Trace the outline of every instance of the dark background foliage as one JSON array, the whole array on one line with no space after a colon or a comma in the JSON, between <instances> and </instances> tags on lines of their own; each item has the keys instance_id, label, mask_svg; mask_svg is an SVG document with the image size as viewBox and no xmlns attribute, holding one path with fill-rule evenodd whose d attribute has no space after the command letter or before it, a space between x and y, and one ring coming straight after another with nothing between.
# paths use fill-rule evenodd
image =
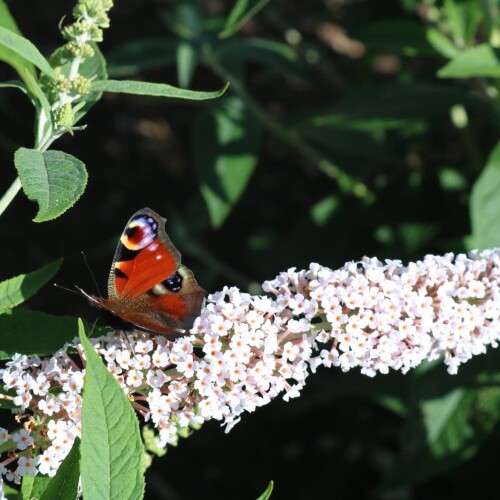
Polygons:
<instances>
[{"instance_id":1,"label":"dark background foliage","mask_svg":"<svg viewBox=\"0 0 500 500\"><path fill-rule=\"evenodd\" d=\"M228 1L182 2L155 0L119 0L111 12L111 25L101 46L112 76L163 82L199 90L214 90L230 79L230 90L221 100L197 102L106 94L85 119L87 130L58 140L57 147L83 160L90 173L88 188L79 202L61 218L44 224L34 224L35 205L19 194L2 218L1 279L35 269L61 256L66 259L56 281L68 287L77 284L93 293L94 286L79 254L83 249L103 290L117 238L130 214L147 205L168 218L167 231L204 288L213 292L228 284L257 293L261 282L292 266L301 268L314 261L334 268L365 255L413 261L428 253L463 252L471 246L470 192L498 139L498 106L494 79L441 79L436 74L452 57L439 33L459 52L487 40L487 15L473 26L474 9L496 8L496 2L364 1L335 0L313 1L274 0L233 35L223 39L216 38L233 3ZM147 477L147 499L256 498L274 478L276 498L453 498L486 497L496 488L494 469L498 439L499 394L496 380L498 356L494 352L473 361L452 378L440 363L407 373L370 378L333 369L314 374L300 398L287 403L277 401L246 416L227 436L215 421L208 424L152 464ZM32 147L31 109L23 97L6 90L0 93L1 193L13 182L12 152L20 146ZM25 0L11 0L8 4L23 33L47 55L62 43L57 25L71 5L61 0L40 4ZM30 302L30 307L51 313L95 317L82 297L48 287ZM452 12L464 12L465 39L458 37ZM221 194L218 204L206 206L206 186ZM233 186L224 194L224 180L234 179L242 194ZM13 77L7 66L1 65L2 80ZM226 133L232 138L227 144L220 138Z\"/></svg>"}]
</instances>

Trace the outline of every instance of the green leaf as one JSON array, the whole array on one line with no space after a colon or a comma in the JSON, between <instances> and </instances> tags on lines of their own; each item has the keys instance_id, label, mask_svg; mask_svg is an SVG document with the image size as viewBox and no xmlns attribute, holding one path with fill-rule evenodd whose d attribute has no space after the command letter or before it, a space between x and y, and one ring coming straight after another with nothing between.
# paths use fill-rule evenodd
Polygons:
<instances>
[{"instance_id":1,"label":"green leaf","mask_svg":"<svg viewBox=\"0 0 500 500\"><path fill-rule=\"evenodd\" d=\"M109 499L141 499L144 492L144 479L141 467L141 462L144 450L139 430L138 420L129 400L116 380L107 369L86 337L81 322L79 328L80 339L86 355L86 373L83 391L81 455L81 469L83 496L90 499L104 498Z\"/></svg>"},{"instance_id":2,"label":"green leaf","mask_svg":"<svg viewBox=\"0 0 500 500\"><path fill-rule=\"evenodd\" d=\"M370 49L380 51L384 51L410 56L429 55L435 55L434 47L430 44L427 38L427 27L423 23L410 20L399 19L397 20L386 20L366 25L352 32L351 36L356 39L361 41Z\"/></svg>"},{"instance_id":3,"label":"green leaf","mask_svg":"<svg viewBox=\"0 0 500 500\"><path fill-rule=\"evenodd\" d=\"M439 53L443 56L447 58L452 58L456 56L459 52L457 48L453 43L447 36L437 29L433 27L427 27L427 31L426 36L428 43L433 47L435 51Z\"/></svg>"},{"instance_id":4,"label":"green leaf","mask_svg":"<svg viewBox=\"0 0 500 500\"><path fill-rule=\"evenodd\" d=\"M27 39L1 26L0 27L0 46L4 46L14 52L24 60L32 63L45 74L55 80L56 78L55 72L49 63L34 45ZM29 66L28 67L28 71L30 71Z\"/></svg>"},{"instance_id":5,"label":"green leaf","mask_svg":"<svg viewBox=\"0 0 500 500\"><path fill-rule=\"evenodd\" d=\"M34 65L14 51L4 46L0 46L0 61L3 61L13 67L18 74L25 82L29 88L30 83L25 80L25 73L27 72L36 78L36 71ZM22 37L22 35L4 0L0 0L0 26Z\"/></svg>"},{"instance_id":6,"label":"green leaf","mask_svg":"<svg viewBox=\"0 0 500 500\"><path fill-rule=\"evenodd\" d=\"M472 434L466 430L470 427L466 420L467 414L463 410L463 403L465 400L466 394L464 390L459 388L442 397L429 400L423 403L422 408L427 434L427 441L434 456L438 457L446 455L455 450L460 448L464 439L468 438ZM452 419L458 419L460 425L455 421Z\"/></svg>"},{"instance_id":7,"label":"green leaf","mask_svg":"<svg viewBox=\"0 0 500 500\"><path fill-rule=\"evenodd\" d=\"M470 458L477 452L482 441L482 433L474 424L474 414L473 410L474 392L462 388L458 388L447 393L421 401L420 404L423 420L407 420L407 426L401 431L403 442L403 452L393 466L385 480L384 488L391 490L420 483L445 471Z\"/></svg>"},{"instance_id":8,"label":"green leaf","mask_svg":"<svg viewBox=\"0 0 500 500\"><path fill-rule=\"evenodd\" d=\"M14 88L18 89L28 96L32 104L36 107L37 103L35 95L33 94L25 84L19 81L15 80L11 81L8 81L0 82L0 88Z\"/></svg>"},{"instance_id":9,"label":"green leaf","mask_svg":"<svg viewBox=\"0 0 500 500\"><path fill-rule=\"evenodd\" d=\"M79 451L80 445L80 439L76 438L72 448L59 467L55 476L51 479L39 500L73 500L77 498L78 483L80 478L79 465L80 455Z\"/></svg>"},{"instance_id":10,"label":"green leaf","mask_svg":"<svg viewBox=\"0 0 500 500\"><path fill-rule=\"evenodd\" d=\"M268 486L264 492L256 499L259 500L267 500L270 498L273 491L274 486L274 482L272 481L271 480Z\"/></svg>"},{"instance_id":11,"label":"green leaf","mask_svg":"<svg viewBox=\"0 0 500 500\"><path fill-rule=\"evenodd\" d=\"M430 120L443 115L448 116L450 108L455 104L473 105L479 108L481 112L486 113L490 107L485 101L466 91L443 84L387 84L379 86L368 85L352 92L332 106L325 104L321 109L315 110L310 119L303 121L303 131L307 132L310 126L332 126L360 130L379 130L389 128L401 128L402 124L411 120Z\"/></svg>"},{"instance_id":12,"label":"green leaf","mask_svg":"<svg viewBox=\"0 0 500 500\"><path fill-rule=\"evenodd\" d=\"M187 88L190 86L194 72L196 68L198 57L197 49L195 44L181 39L177 47L176 59L177 61L177 76L180 87Z\"/></svg>"},{"instance_id":13,"label":"green leaf","mask_svg":"<svg viewBox=\"0 0 500 500\"><path fill-rule=\"evenodd\" d=\"M36 499L40 498L51 479L51 477L40 475L34 477L32 476L24 476L22 481L21 488L19 495L18 500L29 500Z\"/></svg>"},{"instance_id":14,"label":"green leaf","mask_svg":"<svg viewBox=\"0 0 500 500\"><path fill-rule=\"evenodd\" d=\"M235 63L240 64L245 61L254 61L264 65L268 68L276 72L285 72L294 74L299 76L305 78L307 74L303 65L294 50L285 44L271 40L250 37L248 38L236 38L226 41L218 46L215 50L216 56L222 59L226 65L231 66Z\"/></svg>"},{"instance_id":15,"label":"green leaf","mask_svg":"<svg viewBox=\"0 0 500 500\"><path fill-rule=\"evenodd\" d=\"M445 0L444 4L448 25L457 44L463 47L468 46L473 42L479 25L484 15L482 2L475 0L460 1L456 0Z\"/></svg>"},{"instance_id":16,"label":"green leaf","mask_svg":"<svg viewBox=\"0 0 500 500\"><path fill-rule=\"evenodd\" d=\"M0 283L0 313L6 309L10 309L22 303L32 296L57 273L62 263L62 259L58 259L50 264L28 274L22 274L4 281Z\"/></svg>"},{"instance_id":17,"label":"green leaf","mask_svg":"<svg viewBox=\"0 0 500 500\"><path fill-rule=\"evenodd\" d=\"M499 195L500 189L500 141L490 155L485 168L475 183L472 190L470 205L473 242L474 248L483 249L500 247L500 199Z\"/></svg>"},{"instance_id":18,"label":"green leaf","mask_svg":"<svg viewBox=\"0 0 500 500\"><path fill-rule=\"evenodd\" d=\"M261 10L270 0L237 0L228 17L225 25L222 31L219 35L220 38L227 38L236 32L247 22Z\"/></svg>"},{"instance_id":19,"label":"green leaf","mask_svg":"<svg viewBox=\"0 0 500 500\"><path fill-rule=\"evenodd\" d=\"M257 164L261 138L261 128L245 105L244 101L237 97L230 97L222 100L199 115L194 127L193 138L194 161L200 178L201 186L201 191L207 205L213 228L221 226L244 191Z\"/></svg>"},{"instance_id":20,"label":"green leaf","mask_svg":"<svg viewBox=\"0 0 500 500\"><path fill-rule=\"evenodd\" d=\"M19 496L19 491L10 485L4 483L4 494L7 500L18 500Z\"/></svg>"},{"instance_id":21,"label":"green leaf","mask_svg":"<svg viewBox=\"0 0 500 500\"><path fill-rule=\"evenodd\" d=\"M194 100L203 100L216 98L222 96L230 84L226 83L221 89L213 92L195 91L182 89L166 84L124 80L105 80L107 81L98 80L92 83L91 89L95 92L109 92L164 97Z\"/></svg>"},{"instance_id":22,"label":"green leaf","mask_svg":"<svg viewBox=\"0 0 500 500\"><path fill-rule=\"evenodd\" d=\"M483 77L500 77L500 49L496 49L486 44L482 44L475 47L471 48L459 53L448 63L438 71L437 75L442 78L460 78Z\"/></svg>"},{"instance_id":23,"label":"green leaf","mask_svg":"<svg viewBox=\"0 0 500 500\"><path fill-rule=\"evenodd\" d=\"M144 71L169 65L175 63L178 41L159 38L133 41L119 46L107 53L107 64L110 75L115 76L120 76L138 74Z\"/></svg>"},{"instance_id":24,"label":"green leaf","mask_svg":"<svg viewBox=\"0 0 500 500\"><path fill-rule=\"evenodd\" d=\"M49 355L62 347L64 343L72 340L77 334L77 323L76 318L65 316L54 316L40 312L21 309L14 309L0 314L0 359L9 359L16 353L28 355Z\"/></svg>"},{"instance_id":25,"label":"green leaf","mask_svg":"<svg viewBox=\"0 0 500 500\"><path fill-rule=\"evenodd\" d=\"M33 221L42 222L55 219L75 204L83 193L87 182L88 175L84 163L69 154L59 151L51 150L43 152L25 148L21 148L16 151L14 159L16 168L26 195L29 199L38 203L40 209Z\"/></svg>"},{"instance_id":26,"label":"green leaf","mask_svg":"<svg viewBox=\"0 0 500 500\"><path fill-rule=\"evenodd\" d=\"M14 450L17 448L17 444L14 440L10 439L8 439L8 440L0 445L0 453L5 453L5 452L10 450ZM15 407L14 405L11 407ZM1 389L5 390L4 388Z\"/></svg>"}]
</instances>

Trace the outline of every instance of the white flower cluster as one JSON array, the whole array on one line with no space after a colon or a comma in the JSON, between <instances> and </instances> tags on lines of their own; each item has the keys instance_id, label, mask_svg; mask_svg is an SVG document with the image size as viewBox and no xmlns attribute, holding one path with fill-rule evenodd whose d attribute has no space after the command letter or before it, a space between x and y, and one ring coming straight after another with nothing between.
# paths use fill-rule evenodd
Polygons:
<instances>
[{"instance_id":1,"label":"white flower cluster","mask_svg":"<svg viewBox=\"0 0 500 500\"><path fill-rule=\"evenodd\" d=\"M308 375L320 366L338 366L345 371L358 366L364 374L387 373L390 368L405 372L426 360L432 360L442 355L450 373L456 373L458 366L475 355L485 352L487 344L496 347L500 335L500 249L464 255L427 256L424 260L404 266L398 261L381 261L366 258L335 271L312 263L308 271L291 269L263 286L273 297L253 296L230 287L210 296L190 335L169 342L165 337L139 333L127 337L114 333L91 341L144 419L153 423L163 446L177 441L179 429L214 419L223 421L228 430L239 421L241 415L268 403L281 393L285 399L298 396ZM5 389L13 389L17 395L12 399L20 420L25 419L25 428L12 434L0 428L0 444L12 438L14 452L0 464L0 471L9 480L18 480L21 476L38 472L53 475L81 430L80 415L84 370L84 359L74 360L65 348L49 359L15 357L1 373ZM15 460L18 468L11 470L7 465ZM72 348L81 349L76 340Z\"/></svg>"}]
</instances>

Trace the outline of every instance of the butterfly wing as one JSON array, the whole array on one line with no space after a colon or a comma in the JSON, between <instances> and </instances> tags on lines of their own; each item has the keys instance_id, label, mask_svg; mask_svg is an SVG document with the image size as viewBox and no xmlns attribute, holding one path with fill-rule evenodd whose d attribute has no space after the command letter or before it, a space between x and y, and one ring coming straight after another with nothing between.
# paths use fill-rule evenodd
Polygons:
<instances>
[{"instance_id":1,"label":"butterfly wing","mask_svg":"<svg viewBox=\"0 0 500 500\"><path fill-rule=\"evenodd\" d=\"M108 299L100 299L100 305L126 321L142 329L160 333L176 333L190 328L195 318L199 315L205 294L204 290L199 287L191 271L181 264L181 255L173 245L165 231L164 227L166 220L149 208L144 208L133 215L128 222L118 244L113 260L108 282Z\"/></svg>"}]
</instances>

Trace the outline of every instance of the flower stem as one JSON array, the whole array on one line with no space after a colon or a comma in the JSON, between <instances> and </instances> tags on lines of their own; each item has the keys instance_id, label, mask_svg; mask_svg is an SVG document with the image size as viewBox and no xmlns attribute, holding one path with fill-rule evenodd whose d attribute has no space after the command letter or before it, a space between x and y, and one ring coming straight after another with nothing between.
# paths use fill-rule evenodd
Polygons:
<instances>
[{"instance_id":1,"label":"flower stem","mask_svg":"<svg viewBox=\"0 0 500 500\"><path fill-rule=\"evenodd\" d=\"M3 213L13 200L21 188L21 182L18 176L15 180L11 185L5 193L0 200L0 215L4 214Z\"/></svg>"}]
</instances>

